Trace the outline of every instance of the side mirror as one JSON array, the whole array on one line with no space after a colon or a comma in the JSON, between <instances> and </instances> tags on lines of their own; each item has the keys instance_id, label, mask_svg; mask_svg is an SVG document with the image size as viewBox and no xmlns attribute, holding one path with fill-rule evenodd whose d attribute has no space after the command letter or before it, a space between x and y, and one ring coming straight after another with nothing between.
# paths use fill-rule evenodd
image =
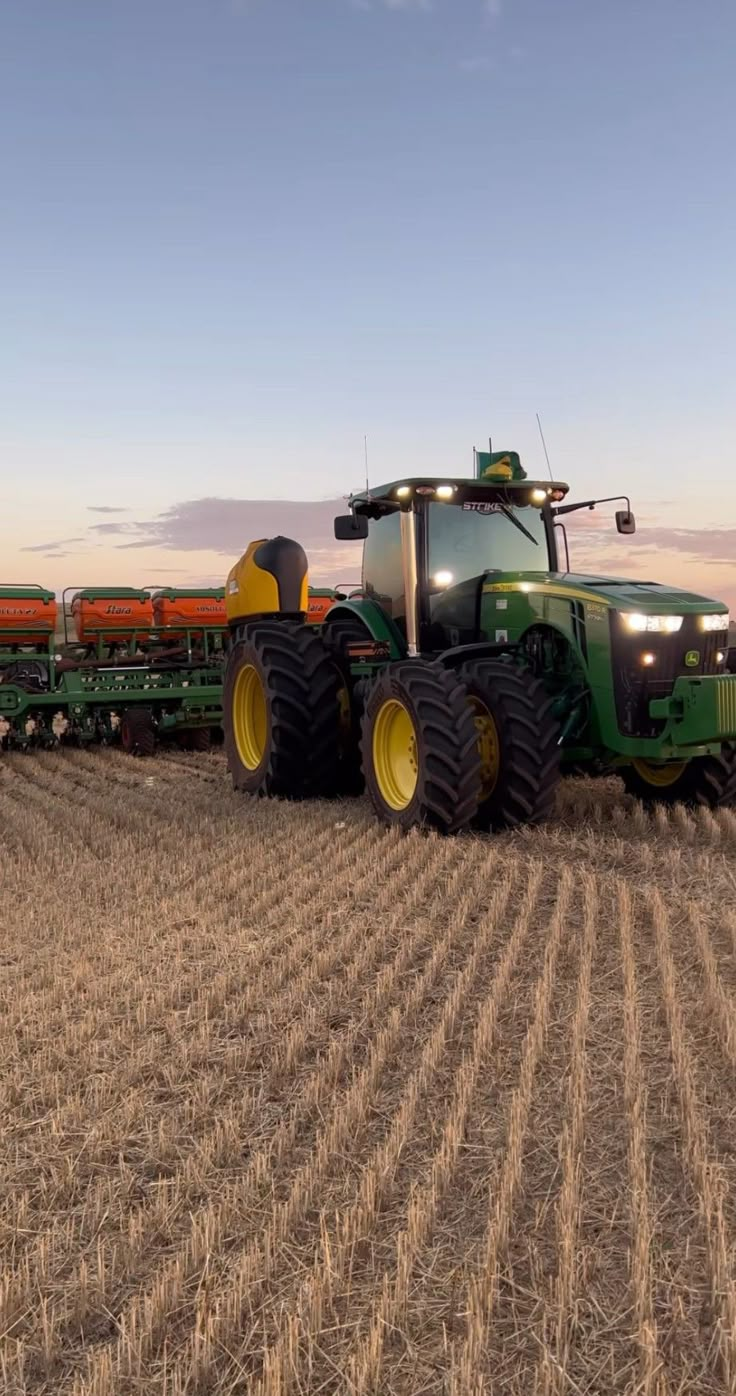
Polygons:
<instances>
[{"instance_id":1,"label":"side mirror","mask_svg":"<svg viewBox=\"0 0 736 1396\"><path fill-rule=\"evenodd\" d=\"M634 513L627 510L616 511L615 517L617 530L619 534L624 534L628 535L636 533L636 523Z\"/></svg>"},{"instance_id":2,"label":"side mirror","mask_svg":"<svg viewBox=\"0 0 736 1396\"><path fill-rule=\"evenodd\" d=\"M336 517L334 523L334 534L336 539L340 541L353 541L368 538L368 520L366 516L351 514Z\"/></svg>"}]
</instances>

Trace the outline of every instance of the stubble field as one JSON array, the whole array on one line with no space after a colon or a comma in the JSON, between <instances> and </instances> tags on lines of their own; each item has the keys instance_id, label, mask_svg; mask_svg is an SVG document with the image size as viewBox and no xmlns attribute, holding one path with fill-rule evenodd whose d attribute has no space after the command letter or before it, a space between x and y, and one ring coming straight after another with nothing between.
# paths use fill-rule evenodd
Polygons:
<instances>
[{"instance_id":1,"label":"stubble field","mask_svg":"<svg viewBox=\"0 0 736 1396\"><path fill-rule=\"evenodd\" d=\"M239 1396L528 1393L727 1393L736 1390L736 812L647 814L615 782L567 782L548 828L495 838L395 837L378 829L364 801L297 806L245 802L230 791L222 757L167 754L140 764L112 751L2 758L0 772L3 888L0 993L3 1131L0 1146L0 1390L61 1396Z\"/></svg>"}]
</instances>

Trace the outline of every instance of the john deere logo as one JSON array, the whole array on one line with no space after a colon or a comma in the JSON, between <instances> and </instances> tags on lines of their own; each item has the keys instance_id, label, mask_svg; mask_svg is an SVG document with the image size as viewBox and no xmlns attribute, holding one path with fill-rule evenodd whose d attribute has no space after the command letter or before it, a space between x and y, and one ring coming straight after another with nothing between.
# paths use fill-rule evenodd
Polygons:
<instances>
[{"instance_id":1,"label":"john deere logo","mask_svg":"<svg viewBox=\"0 0 736 1396\"><path fill-rule=\"evenodd\" d=\"M685 656L685 664L689 667L697 667L700 662L700 653L696 650L689 650Z\"/></svg>"}]
</instances>

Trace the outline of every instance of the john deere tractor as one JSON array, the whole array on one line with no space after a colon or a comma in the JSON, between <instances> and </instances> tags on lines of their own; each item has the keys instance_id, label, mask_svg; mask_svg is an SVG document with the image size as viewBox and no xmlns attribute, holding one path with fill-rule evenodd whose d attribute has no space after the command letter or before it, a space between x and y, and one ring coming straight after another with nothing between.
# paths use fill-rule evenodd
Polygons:
<instances>
[{"instance_id":1,"label":"john deere tractor","mask_svg":"<svg viewBox=\"0 0 736 1396\"><path fill-rule=\"evenodd\" d=\"M364 539L362 591L329 607L320 625L307 625L307 560L299 545L288 539L260 540L230 573L226 594L232 641L225 682L224 721L230 769L238 789L298 798L366 787L378 816L388 824L433 826L448 833L471 825L489 830L542 821L551 811L560 774L569 771L618 771L630 793L648 801L682 801L714 807L736 801L736 675L728 673L728 614L723 604L653 582L570 573L564 515L608 501L566 502L567 484L528 480L516 452L476 453L474 477L406 478L351 496L349 514L334 521L337 539ZM627 498L615 515L618 532L632 534L636 524Z\"/></svg>"}]
</instances>

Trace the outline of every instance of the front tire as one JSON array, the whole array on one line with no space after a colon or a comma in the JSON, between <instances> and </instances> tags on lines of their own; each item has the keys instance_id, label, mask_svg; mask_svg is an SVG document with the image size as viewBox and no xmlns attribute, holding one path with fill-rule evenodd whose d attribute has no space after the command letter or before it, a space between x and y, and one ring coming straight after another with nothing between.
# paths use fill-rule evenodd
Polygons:
<instances>
[{"instance_id":1,"label":"front tire","mask_svg":"<svg viewBox=\"0 0 736 1396\"><path fill-rule=\"evenodd\" d=\"M559 725L552 714L552 704L541 682L512 663L497 659L481 659L464 663L457 673L466 687L476 729L482 768L482 792L475 823L484 830L511 828L524 824L539 824L548 818L554 807L560 775Z\"/></svg>"},{"instance_id":2,"label":"front tire","mask_svg":"<svg viewBox=\"0 0 736 1396\"><path fill-rule=\"evenodd\" d=\"M463 684L453 672L430 663L408 660L385 667L374 683L368 696L362 721L361 752L366 787L377 816L383 823L407 830L413 827L430 827L449 834L468 826L476 813L480 791L480 760L474 725Z\"/></svg>"},{"instance_id":3,"label":"front tire","mask_svg":"<svg viewBox=\"0 0 736 1396\"><path fill-rule=\"evenodd\" d=\"M689 806L715 808L736 804L736 745L725 744L720 755L695 758L681 763L652 763L641 760L619 771L627 793L647 804L671 804L681 802Z\"/></svg>"}]
</instances>

